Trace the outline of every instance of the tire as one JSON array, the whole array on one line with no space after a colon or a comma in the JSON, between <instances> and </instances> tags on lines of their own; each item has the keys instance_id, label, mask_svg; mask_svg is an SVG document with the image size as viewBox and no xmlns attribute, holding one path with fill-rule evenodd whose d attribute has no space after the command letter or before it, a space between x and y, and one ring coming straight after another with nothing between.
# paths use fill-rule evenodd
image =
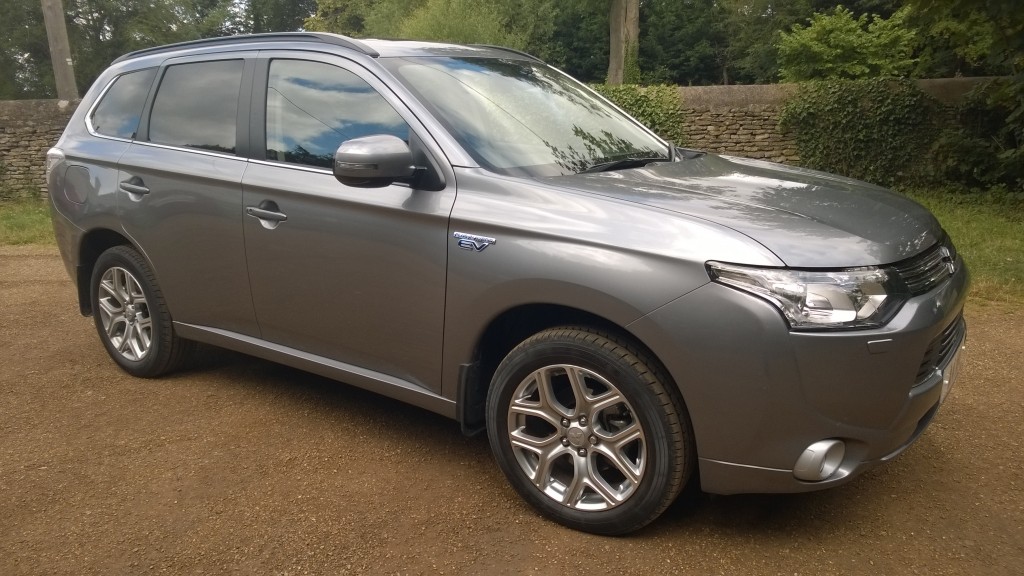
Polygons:
<instances>
[{"instance_id":1,"label":"tire","mask_svg":"<svg viewBox=\"0 0 1024 576\"><path fill-rule=\"evenodd\" d=\"M634 531L653 521L675 500L687 482L695 466L695 449L688 415L677 391L655 363L625 339L582 326L547 329L522 342L507 355L495 372L487 398L488 439L498 464L516 491L544 515L568 527L597 534L616 535Z\"/></svg>"},{"instance_id":2,"label":"tire","mask_svg":"<svg viewBox=\"0 0 1024 576\"><path fill-rule=\"evenodd\" d=\"M108 354L123 370L137 377L152 378L160 376L180 367L193 348L195 343L178 338L174 332L169 311L149 265L137 251L127 246L117 246L107 250L100 255L93 269L90 285L90 293L94 322L99 336Z\"/></svg>"}]
</instances>

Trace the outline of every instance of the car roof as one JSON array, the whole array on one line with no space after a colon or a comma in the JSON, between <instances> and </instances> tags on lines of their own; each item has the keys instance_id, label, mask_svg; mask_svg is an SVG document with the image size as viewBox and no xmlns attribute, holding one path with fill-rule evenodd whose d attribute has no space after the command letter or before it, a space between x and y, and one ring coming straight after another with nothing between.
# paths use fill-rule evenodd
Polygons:
<instances>
[{"instance_id":1,"label":"car roof","mask_svg":"<svg viewBox=\"0 0 1024 576\"><path fill-rule=\"evenodd\" d=\"M287 32L216 37L147 48L125 54L114 61L114 64L150 55L202 48L241 47L253 44L264 44L281 43L283 48L300 48L311 43L335 46L352 50L372 58L385 57L441 56L456 57L494 57L538 60L531 55L514 49L488 45L466 45L404 40L357 39L337 34L318 32Z\"/></svg>"}]
</instances>

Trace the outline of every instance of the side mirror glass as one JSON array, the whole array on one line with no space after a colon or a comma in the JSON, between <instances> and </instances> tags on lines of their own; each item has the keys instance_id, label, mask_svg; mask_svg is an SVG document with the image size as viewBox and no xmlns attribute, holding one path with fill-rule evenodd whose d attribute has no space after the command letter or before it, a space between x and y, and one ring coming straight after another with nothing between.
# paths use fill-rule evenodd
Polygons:
<instances>
[{"instance_id":1,"label":"side mirror glass","mask_svg":"<svg viewBox=\"0 0 1024 576\"><path fill-rule=\"evenodd\" d=\"M379 134L351 139L341 143L334 156L333 174L341 183L351 186L370 187L385 186L397 180L406 180L412 177L416 170L411 151L407 143L396 136Z\"/></svg>"}]
</instances>

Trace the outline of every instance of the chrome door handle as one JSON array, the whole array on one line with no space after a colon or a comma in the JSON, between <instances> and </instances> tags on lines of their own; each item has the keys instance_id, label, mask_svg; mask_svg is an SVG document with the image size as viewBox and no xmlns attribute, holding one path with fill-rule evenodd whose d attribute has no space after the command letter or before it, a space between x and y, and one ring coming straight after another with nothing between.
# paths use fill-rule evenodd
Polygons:
<instances>
[{"instance_id":1,"label":"chrome door handle","mask_svg":"<svg viewBox=\"0 0 1024 576\"><path fill-rule=\"evenodd\" d=\"M132 179L119 182L119 189L130 194L139 195L144 195L149 193L150 189L143 185L135 183L131 180L142 182L137 179Z\"/></svg>"},{"instance_id":2,"label":"chrome door handle","mask_svg":"<svg viewBox=\"0 0 1024 576\"><path fill-rule=\"evenodd\" d=\"M251 207L246 207L246 213L251 216L255 217L259 219L274 222L282 222L287 220L287 215L280 212L249 206Z\"/></svg>"},{"instance_id":3,"label":"chrome door handle","mask_svg":"<svg viewBox=\"0 0 1024 576\"><path fill-rule=\"evenodd\" d=\"M246 214L259 219L260 225L264 228L270 230L276 229L280 223L287 220L287 215L280 211L276 203L271 201L264 201L258 206L247 206L245 209Z\"/></svg>"}]
</instances>

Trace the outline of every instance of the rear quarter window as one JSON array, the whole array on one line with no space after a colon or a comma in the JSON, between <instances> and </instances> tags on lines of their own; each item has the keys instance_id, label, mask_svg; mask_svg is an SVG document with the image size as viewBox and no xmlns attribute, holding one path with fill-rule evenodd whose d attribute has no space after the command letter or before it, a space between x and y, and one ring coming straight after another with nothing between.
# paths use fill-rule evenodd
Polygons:
<instances>
[{"instance_id":1,"label":"rear quarter window","mask_svg":"<svg viewBox=\"0 0 1024 576\"><path fill-rule=\"evenodd\" d=\"M133 139L137 131L142 110L156 74L156 67L124 74L116 78L111 86L103 95L88 117L89 124L92 131L98 134L125 139Z\"/></svg>"}]
</instances>

